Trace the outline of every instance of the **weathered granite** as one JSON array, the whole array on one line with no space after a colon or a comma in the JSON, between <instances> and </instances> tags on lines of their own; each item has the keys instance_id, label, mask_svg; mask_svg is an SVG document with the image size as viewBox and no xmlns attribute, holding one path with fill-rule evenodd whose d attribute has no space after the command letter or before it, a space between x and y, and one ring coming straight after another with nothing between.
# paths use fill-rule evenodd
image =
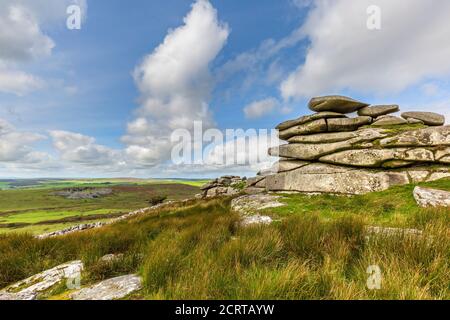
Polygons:
<instances>
[{"instance_id":1,"label":"weathered granite","mask_svg":"<svg viewBox=\"0 0 450 320\"><path fill-rule=\"evenodd\" d=\"M119 299L123 298L136 291L142 289L142 278L136 275L126 275L109 279L101 282L89 287L82 289L71 294L70 297L73 300L112 300Z\"/></svg>"},{"instance_id":2,"label":"weathered granite","mask_svg":"<svg viewBox=\"0 0 450 320\"><path fill-rule=\"evenodd\" d=\"M318 119L320 120L316 120L303 124L294 126L284 130L280 130L279 133L279 138L283 140L286 140L294 136L301 135L311 134L316 133L327 132L327 121L324 119Z\"/></svg>"},{"instance_id":3,"label":"weathered granite","mask_svg":"<svg viewBox=\"0 0 450 320\"><path fill-rule=\"evenodd\" d=\"M276 126L276 129L280 130L284 130L292 127L298 125L304 124L311 121L315 120L333 118L343 118L347 117L344 114L335 112L331 112L327 111L328 112L322 112L316 113L311 115L303 116L297 119L291 120L286 121Z\"/></svg>"},{"instance_id":4,"label":"weathered granite","mask_svg":"<svg viewBox=\"0 0 450 320\"><path fill-rule=\"evenodd\" d=\"M442 115L436 113L430 112L406 112L401 114L401 116L405 119L410 119L410 118L422 121L424 124L432 126L440 126L444 125L445 121L445 117Z\"/></svg>"},{"instance_id":5,"label":"weathered granite","mask_svg":"<svg viewBox=\"0 0 450 320\"><path fill-rule=\"evenodd\" d=\"M295 191L309 193L357 194L362 194L370 192L384 190L393 185L401 184L405 184L409 182L406 174L398 173L373 172L368 170L359 170L344 168L329 167L323 163L321 172L309 172L305 170L308 166L286 173L282 173L268 177L266 179L268 191Z\"/></svg>"},{"instance_id":6,"label":"weathered granite","mask_svg":"<svg viewBox=\"0 0 450 320\"><path fill-rule=\"evenodd\" d=\"M254 177L252 177L247 179L246 184L247 187L250 187L256 185L257 183L265 178L266 177L258 175Z\"/></svg>"},{"instance_id":7,"label":"weathered granite","mask_svg":"<svg viewBox=\"0 0 450 320\"><path fill-rule=\"evenodd\" d=\"M450 169L444 167L439 169L439 168L418 167L402 171L361 169L320 163L313 163L295 170L266 177L266 185L268 191L296 191L306 193L358 194L363 194L371 192L385 190L392 186L412 183L409 176L413 174L418 182L436 180L445 177L450 177ZM427 175L422 177L414 172L426 171Z\"/></svg>"},{"instance_id":8,"label":"weathered granite","mask_svg":"<svg viewBox=\"0 0 450 320\"><path fill-rule=\"evenodd\" d=\"M367 148L367 144L360 144L363 142L368 142L385 137L386 137L382 130L365 129L367 130L358 130L357 132L353 133L354 137L344 141L328 143L305 144L303 143L291 143L279 146L277 149L269 149L269 155L276 155L304 160L317 160L322 156L338 152L339 151L355 148Z\"/></svg>"},{"instance_id":9,"label":"weathered granite","mask_svg":"<svg viewBox=\"0 0 450 320\"><path fill-rule=\"evenodd\" d=\"M257 215L253 215L251 216L247 216L243 218L241 222L241 226L245 227L253 225L267 225L272 223L272 218L268 216Z\"/></svg>"},{"instance_id":10,"label":"weathered granite","mask_svg":"<svg viewBox=\"0 0 450 320\"><path fill-rule=\"evenodd\" d=\"M83 269L83 263L78 260L63 264L42 272L20 281L0 291L0 300L35 300L39 294L51 288L64 280L79 278Z\"/></svg>"},{"instance_id":11,"label":"weathered granite","mask_svg":"<svg viewBox=\"0 0 450 320\"><path fill-rule=\"evenodd\" d=\"M211 198L221 196L231 196L237 194L241 191L243 186L247 184L246 177L242 178L238 176L222 176L224 177L217 178L207 183L201 187L202 192L195 197L202 199L203 198ZM250 182L250 186L253 184Z\"/></svg>"},{"instance_id":12,"label":"weathered granite","mask_svg":"<svg viewBox=\"0 0 450 320\"><path fill-rule=\"evenodd\" d=\"M423 234L422 230L407 228L396 228L388 227L372 226L368 226L365 230L368 235L388 236L408 236L419 237L423 235Z\"/></svg>"},{"instance_id":13,"label":"weathered granite","mask_svg":"<svg viewBox=\"0 0 450 320\"><path fill-rule=\"evenodd\" d=\"M367 167L371 168L378 167L382 167L383 163L392 160L398 160L418 162L434 162L434 155L432 150L424 148L413 148L409 149L405 148L393 148L389 149L367 149L357 150L353 149L334 153L320 158L321 162L344 165L362 167Z\"/></svg>"},{"instance_id":14,"label":"weathered granite","mask_svg":"<svg viewBox=\"0 0 450 320\"><path fill-rule=\"evenodd\" d=\"M273 165L272 169L273 173L284 172L293 170L306 165L310 163L306 161L294 160L281 160L279 161Z\"/></svg>"},{"instance_id":15,"label":"weathered granite","mask_svg":"<svg viewBox=\"0 0 450 320\"><path fill-rule=\"evenodd\" d=\"M232 200L231 205L231 209L243 215L252 215L262 210L270 208L280 207L286 205L278 201L282 198L279 196L267 194L256 194L252 195L247 195L241 196Z\"/></svg>"},{"instance_id":16,"label":"weathered granite","mask_svg":"<svg viewBox=\"0 0 450 320\"><path fill-rule=\"evenodd\" d=\"M420 187L416 187L413 192L414 197L418 205L422 207L450 207L450 192L446 191Z\"/></svg>"},{"instance_id":17,"label":"weathered granite","mask_svg":"<svg viewBox=\"0 0 450 320\"><path fill-rule=\"evenodd\" d=\"M269 149L269 155L283 158L271 168L260 173L266 175L264 179L251 184L252 192L274 191L281 192L327 193L338 194L359 194L386 189L392 185L432 181L450 176L450 126L436 126L445 122L443 116L431 113L404 113L401 118L390 114L399 111L398 105L383 105L371 106L343 96L327 96L314 98L310 102L309 107L319 113L284 122L278 126L280 138L288 143ZM358 111L359 118L348 118L342 114Z\"/></svg>"},{"instance_id":18,"label":"weathered granite","mask_svg":"<svg viewBox=\"0 0 450 320\"><path fill-rule=\"evenodd\" d=\"M369 105L370 104L363 103L348 97L336 95L328 96L316 97L311 99L308 105L310 109L317 112L328 111L343 113L351 113Z\"/></svg>"},{"instance_id":19,"label":"weathered granite","mask_svg":"<svg viewBox=\"0 0 450 320\"><path fill-rule=\"evenodd\" d=\"M266 192L266 188L249 187L248 187L244 189L244 193L249 194L247 195L252 195L261 194Z\"/></svg>"},{"instance_id":20,"label":"weathered granite","mask_svg":"<svg viewBox=\"0 0 450 320\"><path fill-rule=\"evenodd\" d=\"M381 126L400 125L407 124L407 122L406 120L399 117L393 116L383 116L376 119L375 120L372 124L372 126Z\"/></svg>"},{"instance_id":21,"label":"weathered granite","mask_svg":"<svg viewBox=\"0 0 450 320\"><path fill-rule=\"evenodd\" d=\"M372 105L374 106L370 106L362 108L358 110L358 115L361 116L369 116L373 118L375 118L384 115L397 112L399 111L399 106L397 105Z\"/></svg>"},{"instance_id":22,"label":"weathered granite","mask_svg":"<svg viewBox=\"0 0 450 320\"><path fill-rule=\"evenodd\" d=\"M450 126L443 126L441 127L433 127L415 130L408 131L404 132L392 137L382 139L379 145L385 148L394 147L409 147L432 146L450 146Z\"/></svg>"},{"instance_id":23,"label":"weathered granite","mask_svg":"<svg viewBox=\"0 0 450 320\"><path fill-rule=\"evenodd\" d=\"M328 132L354 131L361 127L372 123L372 117L361 116L360 117L352 118L329 119L327 121L327 126Z\"/></svg>"}]
</instances>

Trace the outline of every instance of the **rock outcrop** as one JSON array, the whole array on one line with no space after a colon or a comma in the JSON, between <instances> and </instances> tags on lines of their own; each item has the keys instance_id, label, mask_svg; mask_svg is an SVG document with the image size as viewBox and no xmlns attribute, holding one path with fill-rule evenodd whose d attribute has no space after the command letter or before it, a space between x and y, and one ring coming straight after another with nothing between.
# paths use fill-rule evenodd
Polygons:
<instances>
[{"instance_id":1,"label":"rock outcrop","mask_svg":"<svg viewBox=\"0 0 450 320\"><path fill-rule=\"evenodd\" d=\"M91 286L83 287L81 281L84 264L79 260L69 262L44 271L11 285L0 291L0 300L34 300L47 298L52 289L65 283L67 292L74 290L68 297L73 300L106 300L121 299L142 288L142 277L135 275L125 275L105 280ZM123 257L123 254L109 254L99 260L105 263L111 263Z\"/></svg>"},{"instance_id":2,"label":"rock outcrop","mask_svg":"<svg viewBox=\"0 0 450 320\"><path fill-rule=\"evenodd\" d=\"M78 260L63 264L37 274L26 279L20 281L0 291L0 300L33 300L37 299L38 295L51 288L64 280L75 279L80 276L83 266L82 262Z\"/></svg>"},{"instance_id":3,"label":"rock outcrop","mask_svg":"<svg viewBox=\"0 0 450 320\"><path fill-rule=\"evenodd\" d=\"M240 225L246 227L252 225L261 225L271 224L273 221L271 217L259 214L260 212L266 209L280 207L286 205L279 201L282 197L274 195L264 194L255 194L253 195L244 195L236 198L231 201L231 210L236 212L240 214L241 218Z\"/></svg>"},{"instance_id":4,"label":"rock outcrop","mask_svg":"<svg viewBox=\"0 0 450 320\"><path fill-rule=\"evenodd\" d=\"M123 298L136 291L142 289L142 278L136 275L125 275L105 280L89 287L83 288L71 294L70 297L73 300L112 300L119 299Z\"/></svg>"},{"instance_id":5,"label":"rock outcrop","mask_svg":"<svg viewBox=\"0 0 450 320\"><path fill-rule=\"evenodd\" d=\"M402 113L402 117L407 120L411 119L418 120L422 122L427 125L434 126L440 126L444 124L445 122L445 117L442 115L436 113L430 112L404 112L406 113Z\"/></svg>"},{"instance_id":6,"label":"rock outcrop","mask_svg":"<svg viewBox=\"0 0 450 320\"><path fill-rule=\"evenodd\" d=\"M52 194L55 195L64 197L68 199L76 199L74 200L83 199L94 199L106 196L112 194L113 190L109 188L100 188L80 187L76 187L74 188L70 188L63 190L55 192Z\"/></svg>"},{"instance_id":7,"label":"rock outcrop","mask_svg":"<svg viewBox=\"0 0 450 320\"><path fill-rule=\"evenodd\" d=\"M450 207L450 192L446 191L433 189L429 188L416 187L413 192L414 197L418 205L422 207Z\"/></svg>"},{"instance_id":8,"label":"rock outcrop","mask_svg":"<svg viewBox=\"0 0 450 320\"><path fill-rule=\"evenodd\" d=\"M353 99L348 97L340 96L334 95L336 96L330 96L318 97L312 98L308 105L310 109L317 112L326 111L336 112L343 113L351 113L356 111L364 107L370 106L368 104L357 101Z\"/></svg>"},{"instance_id":9,"label":"rock outcrop","mask_svg":"<svg viewBox=\"0 0 450 320\"><path fill-rule=\"evenodd\" d=\"M246 177L242 178L238 176L224 176L213 180L207 183L201 187L202 192L196 196L199 198L210 198L218 196L229 196L237 194L242 191L246 183Z\"/></svg>"},{"instance_id":10,"label":"rock outcrop","mask_svg":"<svg viewBox=\"0 0 450 320\"><path fill-rule=\"evenodd\" d=\"M361 116L369 116L374 118L392 113L398 112L399 110L399 106L397 105L376 105L374 106L364 107L358 110L358 115Z\"/></svg>"},{"instance_id":11,"label":"rock outcrop","mask_svg":"<svg viewBox=\"0 0 450 320\"><path fill-rule=\"evenodd\" d=\"M247 193L255 193L265 191L292 191L310 193L358 194L384 190L392 186L436 180L450 176L450 126L443 126L445 120L443 116L428 112L407 112L398 117L392 114L400 109L398 105L386 105L372 106L343 96L326 96L312 99L308 107L317 113L284 122L277 126L280 138L288 143L268 150L270 155L282 157L272 168L263 171L256 177L247 179ZM345 114L357 111L358 117L352 118Z\"/></svg>"}]
</instances>

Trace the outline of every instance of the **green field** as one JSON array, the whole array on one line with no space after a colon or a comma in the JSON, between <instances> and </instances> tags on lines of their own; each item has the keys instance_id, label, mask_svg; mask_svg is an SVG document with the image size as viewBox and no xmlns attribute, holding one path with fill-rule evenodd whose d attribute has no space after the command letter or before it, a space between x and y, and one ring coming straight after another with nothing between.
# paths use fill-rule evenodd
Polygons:
<instances>
[{"instance_id":1,"label":"green field","mask_svg":"<svg viewBox=\"0 0 450 320\"><path fill-rule=\"evenodd\" d=\"M396 187L386 191L353 197L284 195L287 207L267 209L264 213L276 219L273 224L242 227L239 223L240 216L230 210L230 198L195 200L185 204L177 204L101 228L54 238L39 240L25 234L0 235L0 288L65 262L80 259L85 263L81 285L87 286L115 276L136 273L142 276L144 283L143 289L130 295L127 299L383 299L450 299L450 210L445 208L421 208L416 205L412 193L414 185ZM424 232L420 237L404 234L383 234L366 236L366 226L383 226L416 228ZM367 267L377 265L381 269L382 282L378 291L367 288ZM67 299L69 291L63 286L57 286L40 295L41 299ZM420 185L450 190L450 178ZM123 257L112 263L101 262L101 256L122 253Z\"/></svg>"},{"instance_id":2,"label":"green field","mask_svg":"<svg viewBox=\"0 0 450 320\"><path fill-rule=\"evenodd\" d=\"M128 185L169 184L182 184L199 187L207 182L207 180L165 179L148 179L126 178L99 178L97 179L8 179L0 180L0 190L19 189L49 189L58 188L81 187L102 187L120 185Z\"/></svg>"},{"instance_id":3,"label":"green field","mask_svg":"<svg viewBox=\"0 0 450 320\"><path fill-rule=\"evenodd\" d=\"M106 220L129 212L137 209L149 206L148 201L152 196L158 195L167 196L169 200L177 200L193 197L198 191L197 183L201 185L202 181L185 181L181 183L177 181L141 180L132 181L123 179L111 180L104 180L94 179L92 180L65 180L57 181L47 180L36 185L4 190L0 190L0 233L19 232L30 232L34 234L38 234L52 231L76 224ZM96 187L111 188L113 192L109 195L94 199L69 199L53 194L57 190L73 187L87 187Z\"/></svg>"},{"instance_id":4,"label":"green field","mask_svg":"<svg viewBox=\"0 0 450 320\"><path fill-rule=\"evenodd\" d=\"M287 205L283 207L273 208L269 210L270 214L279 218L283 218L300 214L317 214L322 220L335 220L341 218L352 216L356 218L362 219L368 224L383 226L410 227L416 227L418 217L423 217L424 210L418 206L413 197L413 190L416 185L406 185L393 187L385 191L350 197L346 197L330 195L311 196L298 194L290 195L282 194L284 201ZM450 179L448 179L419 184L422 186L450 191ZM450 210L446 209L441 209L440 217L450 219Z\"/></svg>"}]
</instances>

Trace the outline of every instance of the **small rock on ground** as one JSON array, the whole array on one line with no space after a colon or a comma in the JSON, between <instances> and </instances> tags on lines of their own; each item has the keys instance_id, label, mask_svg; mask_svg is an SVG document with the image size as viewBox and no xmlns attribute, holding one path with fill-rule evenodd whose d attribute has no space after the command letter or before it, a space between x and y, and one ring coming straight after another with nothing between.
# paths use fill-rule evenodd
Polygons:
<instances>
[{"instance_id":1,"label":"small rock on ground","mask_svg":"<svg viewBox=\"0 0 450 320\"><path fill-rule=\"evenodd\" d=\"M76 300L109 300L120 299L125 297L133 292L142 289L142 278L136 275L126 275L109 279L101 282L89 287L80 290L71 294L71 299Z\"/></svg>"},{"instance_id":2,"label":"small rock on ground","mask_svg":"<svg viewBox=\"0 0 450 320\"><path fill-rule=\"evenodd\" d=\"M119 254L108 254L100 258L101 263L102 262L106 262L110 263L115 262L120 260L125 256L121 253Z\"/></svg>"},{"instance_id":3,"label":"small rock on ground","mask_svg":"<svg viewBox=\"0 0 450 320\"><path fill-rule=\"evenodd\" d=\"M83 263L78 260L63 264L37 274L26 279L20 281L0 291L0 300L35 300L38 294L50 288L65 279L70 279L79 276L83 268Z\"/></svg>"},{"instance_id":4,"label":"small rock on ground","mask_svg":"<svg viewBox=\"0 0 450 320\"><path fill-rule=\"evenodd\" d=\"M272 223L272 218L268 216L254 215L252 216L247 216L243 218L241 222L241 226L245 227L250 225L261 224L267 225Z\"/></svg>"},{"instance_id":5,"label":"small rock on ground","mask_svg":"<svg viewBox=\"0 0 450 320\"><path fill-rule=\"evenodd\" d=\"M254 194L252 195L245 195L232 200L231 205L231 209L244 215L248 215L268 208L272 208L284 206L285 204L277 201L283 197L274 195L266 194Z\"/></svg>"},{"instance_id":6,"label":"small rock on ground","mask_svg":"<svg viewBox=\"0 0 450 320\"><path fill-rule=\"evenodd\" d=\"M416 187L413 192L414 197L418 205L422 207L450 207L450 192L439 190L428 188Z\"/></svg>"},{"instance_id":7,"label":"small rock on ground","mask_svg":"<svg viewBox=\"0 0 450 320\"><path fill-rule=\"evenodd\" d=\"M420 236L422 235L422 231L417 229L399 228L386 227L372 226L368 226L370 227L366 227L366 231L368 234L383 235L389 236L402 235L416 236Z\"/></svg>"}]
</instances>

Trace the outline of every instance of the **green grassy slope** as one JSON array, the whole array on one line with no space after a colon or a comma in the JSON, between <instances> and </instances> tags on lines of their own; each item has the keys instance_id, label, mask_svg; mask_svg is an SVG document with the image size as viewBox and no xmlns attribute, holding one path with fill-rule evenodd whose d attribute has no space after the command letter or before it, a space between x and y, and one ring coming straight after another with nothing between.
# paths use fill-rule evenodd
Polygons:
<instances>
[{"instance_id":1,"label":"green grassy slope","mask_svg":"<svg viewBox=\"0 0 450 320\"><path fill-rule=\"evenodd\" d=\"M0 190L0 233L15 231L22 231L31 232L35 234L57 230L55 224L67 226L82 223L83 219L90 222L102 220L101 215L117 215L126 213L136 209L149 206L148 199L155 195L167 195L169 199L177 200L191 197L198 192L198 188L184 184L171 184L167 183L153 184L132 185L134 184L107 186L114 191L111 195L94 199L67 199L52 193L61 188L40 188L9 190ZM70 219L75 220L70 223Z\"/></svg>"},{"instance_id":2,"label":"green grassy slope","mask_svg":"<svg viewBox=\"0 0 450 320\"><path fill-rule=\"evenodd\" d=\"M414 205L411 194L412 186L402 186L383 192L350 198L323 196L306 197L294 194L287 197L288 207L272 209L265 212L280 220L270 225L241 228L238 223L239 217L229 209L230 199L196 201L184 206L177 205L103 228L51 239L37 240L27 235L0 235L0 287L69 260L82 259L86 266L82 279L82 285L87 285L109 277L137 272L144 277L144 289L127 298L132 299L450 299L450 264L450 213L448 209L422 209ZM423 230L424 236L413 238L403 235L366 237L364 226L382 224L393 227L406 226ZM378 264L382 272L381 290L367 289L367 267ZM124 253L123 259L111 264L99 262L99 258L108 253ZM424 184L450 190L450 179ZM46 296L65 297L63 287Z\"/></svg>"},{"instance_id":3,"label":"green grassy slope","mask_svg":"<svg viewBox=\"0 0 450 320\"><path fill-rule=\"evenodd\" d=\"M417 206L413 196L413 190L416 185L395 186L388 190L369 194L351 197L345 197L329 195L310 196L297 194L293 195L283 195L284 199L283 201L287 206L266 210L272 215L276 217L285 217L300 214L316 214L323 219L326 220L351 216L362 219L367 223L389 226L406 227L416 227L418 222L417 219L423 218L424 210ZM442 180L420 184L421 186L434 188L450 191L450 179L444 179ZM448 211L444 209L440 211Z\"/></svg>"},{"instance_id":4,"label":"green grassy slope","mask_svg":"<svg viewBox=\"0 0 450 320\"><path fill-rule=\"evenodd\" d=\"M0 180L0 190L17 189L49 189L58 188L81 187L103 187L123 185L147 185L152 184L156 185L167 184L182 184L199 187L209 180L197 180L175 179L148 179L126 178L96 178L94 179L14 179Z\"/></svg>"}]
</instances>

